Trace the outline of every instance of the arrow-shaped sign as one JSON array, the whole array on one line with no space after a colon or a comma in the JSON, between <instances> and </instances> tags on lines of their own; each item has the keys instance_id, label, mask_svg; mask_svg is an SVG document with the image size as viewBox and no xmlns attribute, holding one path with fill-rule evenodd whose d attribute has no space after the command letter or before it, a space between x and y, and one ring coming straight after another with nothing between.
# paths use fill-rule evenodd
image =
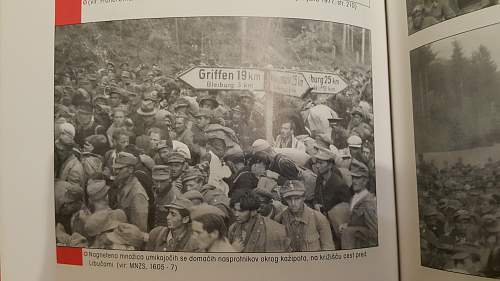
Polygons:
<instances>
[{"instance_id":1,"label":"arrow-shaped sign","mask_svg":"<svg viewBox=\"0 0 500 281\"><path fill-rule=\"evenodd\" d=\"M310 87L303 74L299 72L288 71L274 70L270 70L269 89L272 92L284 95L294 96L297 97L301 97Z\"/></svg>"},{"instance_id":2,"label":"arrow-shaped sign","mask_svg":"<svg viewBox=\"0 0 500 281\"><path fill-rule=\"evenodd\" d=\"M319 72L301 72L304 74L305 78L309 84L313 89L313 93L331 93L335 94L340 92L344 90L348 85L342 77L336 74L331 73Z\"/></svg>"},{"instance_id":3,"label":"arrow-shaped sign","mask_svg":"<svg viewBox=\"0 0 500 281\"><path fill-rule=\"evenodd\" d=\"M264 71L256 69L250 68L213 67L194 67L182 73L177 77L181 80L196 89L209 90L241 90L260 91L264 90Z\"/></svg>"}]
</instances>

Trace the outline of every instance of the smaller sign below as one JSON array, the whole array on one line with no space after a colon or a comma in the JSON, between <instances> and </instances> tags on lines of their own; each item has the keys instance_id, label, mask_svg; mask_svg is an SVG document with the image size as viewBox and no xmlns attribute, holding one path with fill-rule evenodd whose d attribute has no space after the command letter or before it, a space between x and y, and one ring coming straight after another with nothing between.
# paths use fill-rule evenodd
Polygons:
<instances>
[{"instance_id":1,"label":"smaller sign below","mask_svg":"<svg viewBox=\"0 0 500 281\"><path fill-rule=\"evenodd\" d=\"M303 74L299 72L287 71L275 70L271 70L270 73L269 90L272 92L284 95L294 96L297 97L301 97L310 87Z\"/></svg>"}]
</instances>

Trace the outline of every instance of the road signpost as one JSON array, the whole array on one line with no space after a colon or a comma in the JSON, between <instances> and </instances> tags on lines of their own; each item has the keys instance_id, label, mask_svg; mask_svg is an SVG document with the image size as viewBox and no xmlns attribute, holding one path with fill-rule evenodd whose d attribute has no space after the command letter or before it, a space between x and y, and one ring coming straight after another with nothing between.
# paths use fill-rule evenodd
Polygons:
<instances>
[{"instance_id":1,"label":"road signpost","mask_svg":"<svg viewBox=\"0 0 500 281\"><path fill-rule=\"evenodd\" d=\"M264 90L264 71L258 69L250 68L215 67L203 67L199 66L197 67L193 67L185 71L178 75L179 79L196 89L205 90L241 90L260 91Z\"/></svg>"},{"instance_id":2,"label":"road signpost","mask_svg":"<svg viewBox=\"0 0 500 281\"><path fill-rule=\"evenodd\" d=\"M304 76L309 85L313 88L312 93L336 94L342 91L347 88L348 84L340 75L332 73L324 72L309 72L303 71L301 72Z\"/></svg>"}]
</instances>

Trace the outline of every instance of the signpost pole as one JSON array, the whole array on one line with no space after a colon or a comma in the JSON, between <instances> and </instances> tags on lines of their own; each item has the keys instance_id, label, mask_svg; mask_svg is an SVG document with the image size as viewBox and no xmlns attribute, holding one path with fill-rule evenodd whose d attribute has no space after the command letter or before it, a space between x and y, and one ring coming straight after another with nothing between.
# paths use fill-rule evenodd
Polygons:
<instances>
[{"instance_id":1,"label":"signpost pole","mask_svg":"<svg viewBox=\"0 0 500 281\"><path fill-rule=\"evenodd\" d=\"M265 71L265 77L264 82L265 88L264 92L265 96L265 125L266 139L271 145L274 142L273 133L274 107L274 94L272 90L271 92L270 86L271 80L270 75L270 70L268 67Z\"/></svg>"}]
</instances>

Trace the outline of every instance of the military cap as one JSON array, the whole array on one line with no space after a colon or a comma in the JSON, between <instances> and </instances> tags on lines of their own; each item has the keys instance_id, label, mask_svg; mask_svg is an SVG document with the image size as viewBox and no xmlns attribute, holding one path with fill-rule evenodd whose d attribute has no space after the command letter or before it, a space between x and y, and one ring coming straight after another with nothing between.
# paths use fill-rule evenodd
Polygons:
<instances>
[{"instance_id":1,"label":"military cap","mask_svg":"<svg viewBox=\"0 0 500 281\"><path fill-rule=\"evenodd\" d=\"M142 116L152 116L156 115L157 111L157 109L153 106L148 106L144 104L142 104L140 105L142 106L137 109L137 113Z\"/></svg>"},{"instance_id":2,"label":"military cap","mask_svg":"<svg viewBox=\"0 0 500 281\"><path fill-rule=\"evenodd\" d=\"M313 158L325 161L333 161L335 158L335 154L329 150L325 149L321 149L319 146L318 149L317 153L313 155Z\"/></svg>"},{"instance_id":3,"label":"military cap","mask_svg":"<svg viewBox=\"0 0 500 281\"><path fill-rule=\"evenodd\" d=\"M351 115L357 115L355 114L362 116L360 117L364 117L364 113L362 109L360 107L356 107L351 111Z\"/></svg>"},{"instance_id":4,"label":"military cap","mask_svg":"<svg viewBox=\"0 0 500 281\"><path fill-rule=\"evenodd\" d=\"M224 156L224 160L228 162L238 163L245 162L245 156L243 152L241 151L234 151Z\"/></svg>"},{"instance_id":5,"label":"military cap","mask_svg":"<svg viewBox=\"0 0 500 281\"><path fill-rule=\"evenodd\" d=\"M96 180L90 179L88 182L87 188L87 192L89 197L89 199L95 201L104 198L107 194L110 188L107 184L106 186L106 181L104 180Z\"/></svg>"},{"instance_id":6,"label":"military cap","mask_svg":"<svg viewBox=\"0 0 500 281\"><path fill-rule=\"evenodd\" d=\"M100 99L101 100L107 101L108 98L102 93L98 93L100 94L96 94L93 99L93 102L96 103L96 101Z\"/></svg>"},{"instance_id":7,"label":"military cap","mask_svg":"<svg viewBox=\"0 0 500 281\"><path fill-rule=\"evenodd\" d=\"M119 223L113 230L112 232L106 234L109 241L113 242L115 244L128 246L132 246L137 249L140 249L144 243L144 235L137 226L132 224L126 223Z\"/></svg>"},{"instance_id":8,"label":"military cap","mask_svg":"<svg viewBox=\"0 0 500 281\"><path fill-rule=\"evenodd\" d=\"M350 169L351 175L354 177L366 177L366 179L369 175L369 170L367 166L363 163L359 161L352 161Z\"/></svg>"},{"instance_id":9,"label":"military cap","mask_svg":"<svg viewBox=\"0 0 500 281\"><path fill-rule=\"evenodd\" d=\"M193 203L188 199L182 196L177 196L172 203L161 206L165 209L169 209L171 208L180 210L181 209L189 210L193 205Z\"/></svg>"},{"instance_id":10,"label":"military cap","mask_svg":"<svg viewBox=\"0 0 500 281\"><path fill-rule=\"evenodd\" d=\"M136 165L138 161L137 157L130 153L126 152L120 152L116 157L114 165L113 163L113 168L120 168L128 166L132 166Z\"/></svg>"},{"instance_id":11,"label":"military cap","mask_svg":"<svg viewBox=\"0 0 500 281\"><path fill-rule=\"evenodd\" d=\"M123 94L123 90L120 88L116 86L110 86L109 89L109 95L116 94L120 95L121 97Z\"/></svg>"},{"instance_id":12,"label":"military cap","mask_svg":"<svg viewBox=\"0 0 500 281\"><path fill-rule=\"evenodd\" d=\"M147 100L156 101L159 99L158 95L158 91L154 90L152 91L148 91L143 93L142 98L143 100Z\"/></svg>"},{"instance_id":13,"label":"military cap","mask_svg":"<svg viewBox=\"0 0 500 281\"><path fill-rule=\"evenodd\" d=\"M469 211L462 209L457 211L456 211L453 216L453 217L455 220L470 219L471 217L471 215Z\"/></svg>"},{"instance_id":14,"label":"military cap","mask_svg":"<svg viewBox=\"0 0 500 281\"><path fill-rule=\"evenodd\" d=\"M204 96L199 98L199 101L198 101L200 105L206 101L212 101L215 105L215 107L218 107L219 105L219 103L216 98L212 95L206 95Z\"/></svg>"},{"instance_id":15,"label":"military cap","mask_svg":"<svg viewBox=\"0 0 500 281\"><path fill-rule=\"evenodd\" d=\"M166 141L162 140L162 142L161 140L157 147L157 151L161 151L160 150L165 148L172 149L172 147L168 146Z\"/></svg>"},{"instance_id":16,"label":"military cap","mask_svg":"<svg viewBox=\"0 0 500 281\"><path fill-rule=\"evenodd\" d=\"M351 135L347 140L348 146L350 147L361 148L362 144L362 140L359 136L355 135Z\"/></svg>"},{"instance_id":17,"label":"military cap","mask_svg":"<svg viewBox=\"0 0 500 281\"><path fill-rule=\"evenodd\" d=\"M83 189L78 185L66 181L56 180L54 187L54 191L56 207L56 213L63 204L83 200Z\"/></svg>"},{"instance_id":18,"label":"military cap","mask_svg":"<svg viewBox=\"0 0 500 281\"><path fill-rule=\"evenodd\" d=\"M97 79L97 75L95 74L88 74L87 77L88 80L91 81L96 81Z\"/></svg>"},{"instance_id":19,"label":"military cap","mask_svg":"<svg viewBox=\"0 0 500 281\"><path fill-rule=\"evenodd\" d=\"M227 141L238 142L235 132L230 128L223 126L219 124L209 124L205 130L204 130L208 139L221 139L225 141L227 144Z\"/></svg>"},{"instance_id":20,"label":"military cap","mask_svg":"<svg viewBox=\"0 0 500 281\"><path fill-rule=\"evenodd\" d=\"M459 252L452 256L451 259L456 260L461 260L465 259L470 256L471 256L471 253L469 252L463 251L459 251Z\"/></svg>"},{"instance_id":21,"label":"military cap","mask_svg":"<svg viewBox=\"0 0 500 281\"><path fill-rule=\"evenodd\" d=\"M162 181L170 179L170 169L168 166L162 165L155 165L152 170L152 176L153 180Z\"/></svg>"},{"instance_id":22,"label":"military cap","mask_svg":"<svg viewBox=\"0 0 500 281\"><path fill-rule=\"evenodd\" d=\"M104 232L115 229L120 223L127 222L127 217L124 211L120 209L111 210L107 209L105 210L97 211L88 217L85 223L84 227L85 231L89 236L93 237Z\"/></svg>"},{"instance_id":23,"label":"military cap","mask_svg":"<svg viewBox=\"0 0 500 281\"><path fill-rule=\"evenodd\" d=\"M93 114L93 105L91 103L85 102L78 105L77 110L79 112L89 114Z\"/></svg>"},{"instance_id":24,"label":"military cap","mask_svg":"<svg viewBox=\"0 0 500 281\"><path fill-rule=\"evenodd\" d=\"M256 98L255 97L253 93L247 90L242 92L241 91L240 98L244 98L246 97L252 99L252 100Z\"/></svg>"},{"instance_id":25,"label":"military cap","mask_svg":"<svg viewBox=\"0 0 500 281\"><path fill-rule=\"evenodd\" d=\"M167 163L183 163L186 161L185 156L185 155L179 152L170 152L167 156Z\"/></svg>"},{"instance_id":26,"label":"military cap","mask_svg":"<svg viewBox=\"0 0 500 281\"><path fill-rule=\"evenodd\" d=\"M122 78L126 78L130 79L131 77L131 75L129 71L125 71L125 70L121 72L121 76Z\"/></svg>"},{"instance_id":27,"label":"military cap","mask_svg":"<svg viewBox=\"0 0 500 281\"><path fill-rule=\"evenodd\" d=\"M281 190L282 197L285 198L291 196L304 196L305 192L305 187L303 182L298 180L287 180Z\"/></svg>"},{"instance_id":28,"label":"military cap","mask_svg":"<svg viewBox=\"0 0 500 281\"><path fill-rule=\"evenodd\" d=\"M262 139L258 139L254 141L252 145L252 152L254 153L266 150L272 147L271 146L266 140Z\"/></svg>"},{"instance_id":29,"label":"military cap","mask_svg":"<svg viewBox=\"0 0 500 281\"><path fill-rule=\"evenodd\" d=\"M61 134L65 134L72 138L74 138L76 133L75 127L70 123L66 123L68 122L59 125L59 131Z\"/></svg>"},{"instance_id":30,"label":"military cap","mask_svg":"<svg viewBox=\"0 0 500 281\"><path fill-rule=\"evenodd\" d=\"M200 108L196 115L194 116L197 117L203 117L212 118L213 116L213 112L210 110L204 108Z\"/></svg>"},{"instance_id":31,"label":"military cap","mask_svg":"<svg viewBox=\"0 0 500 281\"><path fill-rule=\"evenodd\" d=\"M215 206L204 203L199 205L191 207L190 212L190 216L193 220L203 215L208 214L213 214L218 215L223 218L227 217L227 215L220 209Z\"/></svg>"},{"instance_id":32,"label":"military cap","mask_svg":"<svg viewBox=\"0 0 500 281\"><path fill-rule=\"evenodd\" d=\"M186 182L190 180L196 179L203 178L203 175L199 169L195 168L188 168L190 169L186 170L182 178L182 183Z\"/></svg>"},{"instance_id":33,"label":"military cap","mask_svg":"<svg viewBox=\"0 0 500 281\"><path fill-rule=\"evenodd\" d=\"M230 110L233 112L242 112L241 107L238 105L236 106Z\"/></svg>"},{"instance_id":34,"label":"military cap","mask_svg":"<svg viewBox=\"0 0 500 281\"><path fill-rule=\"evenodd\" d=\"M193 200L197 199L203 201L204 201L203 195L197 190L191 190L184 193L183 196L189 200Z\"/></svg>"}]
</instances>

